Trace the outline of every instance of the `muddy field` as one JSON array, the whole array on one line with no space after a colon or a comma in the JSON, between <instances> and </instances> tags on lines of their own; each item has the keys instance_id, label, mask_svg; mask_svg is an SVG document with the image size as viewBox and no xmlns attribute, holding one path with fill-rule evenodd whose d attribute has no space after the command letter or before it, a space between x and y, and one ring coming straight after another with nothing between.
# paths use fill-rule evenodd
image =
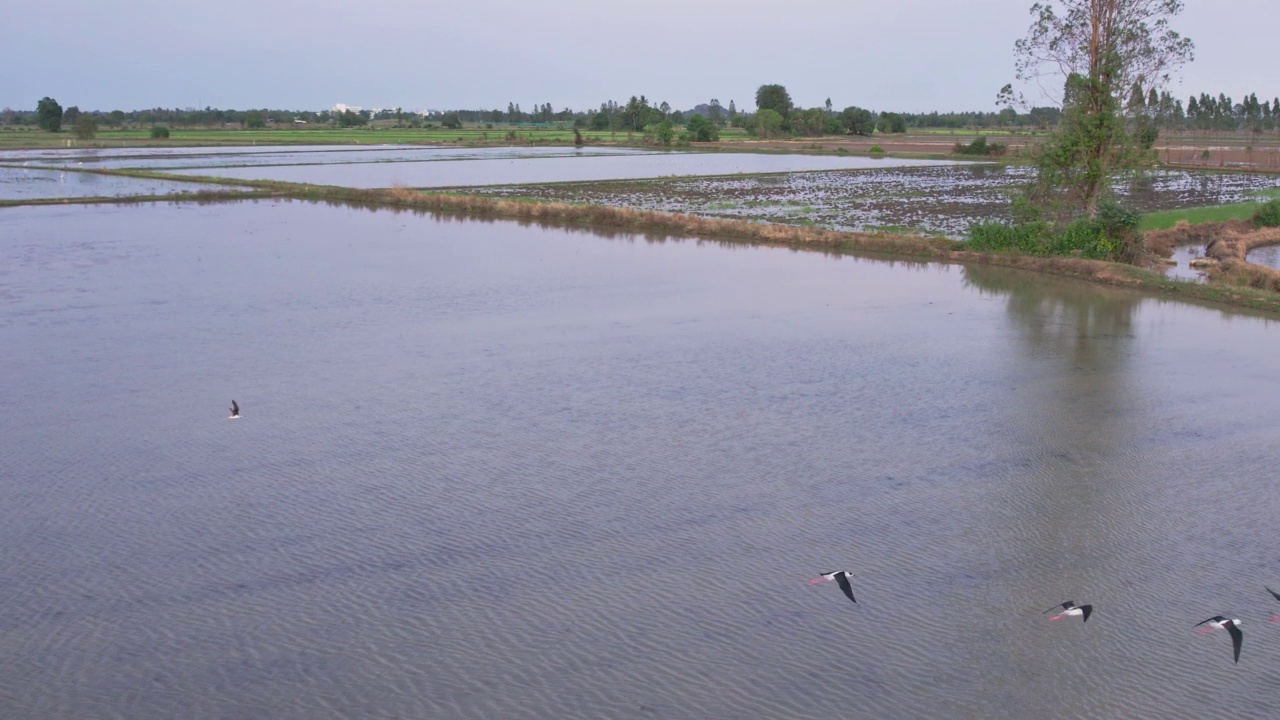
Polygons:
<instances>
[{"instance_id":1,"label":"muddy field","mask_svg":"<svg viewBox=\"0 0 1280 720\"><path fill-rule=\"evenodd\" d=\"M972 221L1008 219L1009 196L1032 180L1034 171L1027 166L976 165L851 171L832 171L746 176L538 185L499 186L469 190L492 196L572 202L690 213L705 216L852 230L912 231L959 237ZM1274 176L1176 171L1162 171L1124 179L1114 187L1122 203L1144 212L1248 200L1251 192L1280 186L1280 179Z\"/></svg>"}]
</instances>

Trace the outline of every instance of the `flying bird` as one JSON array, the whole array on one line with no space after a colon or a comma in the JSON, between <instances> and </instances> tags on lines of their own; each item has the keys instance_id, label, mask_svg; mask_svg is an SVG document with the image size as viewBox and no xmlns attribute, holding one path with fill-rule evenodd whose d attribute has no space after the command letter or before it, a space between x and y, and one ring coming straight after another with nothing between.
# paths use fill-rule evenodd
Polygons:
<instances>
[{"instance_id":1,"label":"flying bird","mask_svg":"<svg viewBox=\"0 0 1280 720\"><path fill-rule=\"evenodd\" d=\"M1217 615L1196 624L1196 626L1208 625L1197 632L1203 633L1210 632L1217 629L1225 627L1232 638L1233 646L1234 661L1238 663L1243 637L1242 632L1239 627L1241 620L1237 619L1228 619L1221 615Z\"/></svg>"},{"instance_id":2,"label":"flying bird","mask_svg":"<svg viewBox=\"0 0 1280 720\"><path fill-rule=\"evenodd\" d=\"M1044 611L1044 615L1057 609L1062 611L1048 619L1051 621L1055 621L1065 617L1083 616L1083 622L1087 622L1088 618L1092 611L1092 605L1088 604L1082 605L1076 605L1073 601L1069 600L1054 606Z\"/></svg>"},{"instance_id":3,"label":"flying bird","mask_svg":"<svg viewBox=\"0 0 1280 720\"><path fill-rule=\"evenodd\" d=\"M238 404L232 399L230 410L231 413L228 419L238 419L240 416Z\"/></svg>"},{"instance_id":4,"label":"flying bird","mask_svg":"<svg viewBox=\"0 0 1280 720\"><path fill-rule=\"evenodd\" d=\"M1280 601L1280 593L1278 593L1268 587L1266 587L1269 593L1278 601ZM1280 615L1276 615L1275 617L1271 618L1270 622L1276 622L1280 621Z\"/></svg>"},{"instance_id":5,"label":"flying bird","mask_svg":"<svg viewBox=\"0 0 1280 720\"><path fill-rule=\"evenodd\" d=\"M835 581L845 595L856 604L856 600L853 593L849 580L852 573L845 571L835 571L833 572L823 573L820 577L810 580L808 584L813 584L831 581Z\"/></svg>"}]
</instances>

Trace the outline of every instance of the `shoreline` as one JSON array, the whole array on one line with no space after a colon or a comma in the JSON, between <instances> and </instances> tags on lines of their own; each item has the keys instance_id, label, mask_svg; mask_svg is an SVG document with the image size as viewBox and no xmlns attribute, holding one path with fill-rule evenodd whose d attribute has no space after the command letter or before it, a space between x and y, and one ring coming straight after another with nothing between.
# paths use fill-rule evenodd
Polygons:
<instances>
[{"instance_id":1,"label":"shoreline","mask_svg":"<svg viewBox=\"0 0 1280 720\"><path fill-rule=\"evenodd\" d=\"M505 220L551 227L631 234L654 238L703 240L848 255L862 254L889 260L992 265L1067 277L1111 287L1125 287L1173 298L1250 309L1280 316L1280 292L1260 288L1280 286L1260 285L1251 276L1240 278L1239 266L1258 267L1238 260L1236 277L1224 273L1218 282L1198 283L1169 279L1161 273L1131 265L1074 257L1046 257L964 250L961 241L916 234L850 232L596 205L498 199L484 196L422 191L405 188L363 189L264 181L236 181L204 176L185 176L189 181L242 187L250 190L223 190L156 196L63 198L32 201L0 201L0 208L9 207L84 204L136 204L150 202L227 202L275 198L419 212L478 220ZM145 171L89 171L104 174L173 179L167 175ZM1280 272L1263 268L1280 277Z\"/></svg>"}]
</instances>

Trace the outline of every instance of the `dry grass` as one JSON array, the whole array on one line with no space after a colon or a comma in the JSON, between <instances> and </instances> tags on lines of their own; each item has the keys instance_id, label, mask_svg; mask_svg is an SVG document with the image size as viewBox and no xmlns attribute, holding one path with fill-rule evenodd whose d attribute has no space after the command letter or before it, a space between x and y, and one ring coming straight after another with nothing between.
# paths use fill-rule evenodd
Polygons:
<instances>
[{"instance_id":1,"label":"dry grass","mask_svg":"<svg viewBox=\"0 0 1280 720\"><path fill-rule=\"evenodd\" d=\"M1205 256L1217 262L1209 270L1210 278L1216 282L1271 292L1280 292L1280 270L1247 262L1248 253L1256 248L1280 243L1280 228L1271 227L1255 228L1252 222L1240 220L1191 225L1183 221L1173 228L1146 233L1148 248L1164 257L1171 256L1176 246L1192 244L1203 244Z\"/></svg>"},{"instance_id":2,"label":"dry grass","mask_svg":"<svg viewBox=\"0 0 1280 720\"><path fill-rule=\"evenodd\" d=\"M1111 285L1142 286L1151 279L1109 262L1072 257L1037 257L1004 253L986 253L964 250L961 243L942 238L894 233L845 232L616 207L547 202L511 201L482 196L432 193L400 187L387 190L347 190L326 188L325 199L371 205L401 207L441 214L486 219L503 219L562 227L585 227L597 232L637 233L651 239L685 237L840 253L857 252L899 256L927 261L988 264L1051 273Z\"/></svg>"},{"instance_id":3,"label":"dry grass","mask_svg":"<svg viewBox=\"0 0 1280 720\"><path fill-rule=\"evenodd\" d=\"M1184 220L1178 222L1173 228L1146 231L1143 235L1147 250L1155 256L1164 258L1171 257L1177 247L1194 244L1207 245L1220 230L1221 223L1211 223L1191 224Z\"/></svg>"}]
</instances>

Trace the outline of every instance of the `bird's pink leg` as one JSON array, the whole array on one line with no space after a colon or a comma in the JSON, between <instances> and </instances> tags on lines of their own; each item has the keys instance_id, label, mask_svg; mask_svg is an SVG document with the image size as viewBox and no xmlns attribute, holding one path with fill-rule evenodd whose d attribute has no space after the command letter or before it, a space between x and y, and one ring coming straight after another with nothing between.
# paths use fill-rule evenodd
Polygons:
<instances>
[{"instance_id":1,"label":"bird's pink leg","mask_svg":"<svg viewBox=\"0 0 1280 720\"><path fill-rule=\"evenodd\" d=\"M1049 618L1050 621L1055 621L1060 619L1066 615L1064 614L1059 614Z\"/></svg>"},{"instance_id":2,"label":"bird's pink leg","mask_svg":"<svg viewBox=\"0 0 1280 720\"><path fill-rule=\"evenodd\" d=\"M1202 634L1206 633L1211 632L1217 628L1213 627L1206 627L1198 630L1197 629L1197 633Z\"/></svg>"},{"instance_id":3,"label":"bird's pink leg","mask_svg":"<svg viewBox=\"0 0 1280 720\"><path fill-rule=\"evenodd\" d=\"M829 581L831 579L823 577L824 578L818 578L812 579L807 582L810 584L815 584Z\"/></svg>"},{"instance_id":4,"label":"bird's pink leg","mask_svg":"<svg viewBox=\"0 0 1280 720\"><path fill-rule=\"evenodd\" d=\"M1270 618L1272 619L1268 622L1280 622L1280 616L1276 616L1277 617Z\"/></svg>"}]
</instances>

